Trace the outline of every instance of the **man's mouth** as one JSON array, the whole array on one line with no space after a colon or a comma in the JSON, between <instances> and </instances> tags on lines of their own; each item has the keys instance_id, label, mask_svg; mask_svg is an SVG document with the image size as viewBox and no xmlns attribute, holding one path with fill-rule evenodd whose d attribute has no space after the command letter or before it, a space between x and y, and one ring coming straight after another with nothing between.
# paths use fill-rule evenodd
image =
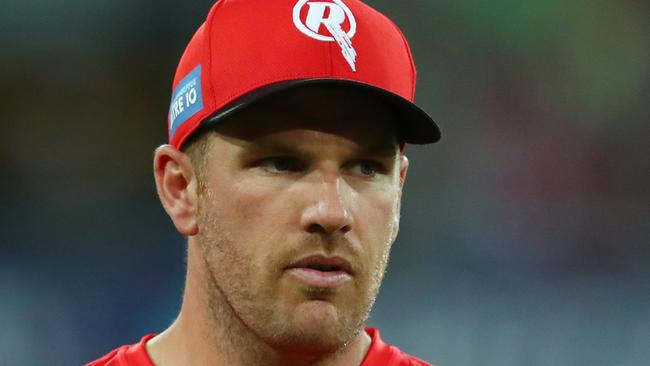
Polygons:
<instances>
[{"instance_id":1,"label":"man's mouth","mask_svg":"<svg viewBox=\"0 0 650 366\"><path fill-rule=\"evenodd\" d=\"M354 274L350 263L346 260L340 257L327 257L320 255L313 255L294 262L287 267L288 272L297 279L313 287L326 288L332 288L340 286L351 280Z\"/></svg>"}]
</instances>

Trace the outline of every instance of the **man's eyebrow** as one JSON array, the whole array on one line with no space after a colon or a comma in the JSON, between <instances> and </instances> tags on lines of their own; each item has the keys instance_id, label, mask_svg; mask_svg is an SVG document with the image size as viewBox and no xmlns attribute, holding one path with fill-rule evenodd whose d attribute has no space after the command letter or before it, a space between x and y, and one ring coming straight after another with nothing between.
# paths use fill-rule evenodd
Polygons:
<instances>
[{"instance_id":1,"label":"man's eyebrow","mask_svg":"<svg viewBox=\"0 0 650 366\"><path fill-rule=\"evenodd\" d=\"M391 143L389 144L385 143L373 145L367 148L360 149L360 155L366 155L384 157L393 157L398 155L400 150L399 149L399 145L396 143Z\"/></svg>"},{"instance_id":2,"label":"man's eyebrow","mask_svg":"<svg viewBox=\"0 0 650 366\"><path fill-rule=\"evenodd\" d=\"M289 155L294 155L306 152L292 144L283 142L273 141L269 141L260 139L252 141L246 143L243 147L244 152L253 154L258 153L263 153L270 152Z\"/></svg>"}]
</instances>

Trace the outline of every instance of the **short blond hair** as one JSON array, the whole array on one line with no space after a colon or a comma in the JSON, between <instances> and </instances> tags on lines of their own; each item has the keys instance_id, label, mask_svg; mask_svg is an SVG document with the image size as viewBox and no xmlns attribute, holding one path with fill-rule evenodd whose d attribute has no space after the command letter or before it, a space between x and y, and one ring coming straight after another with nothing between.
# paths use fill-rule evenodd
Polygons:
<instances>
[{"instance_id":1,"label":"short blond hair","mask_svg":"<svg viewBox=\"0 0 650 366\"><path fill-rule=\"evenodd\" d=\"M205 187L205 174L209 159L209 154L211 142L216 133L214 128L204 128L194 132L184 144L181 150L187 155L193 168L197 178L199 191L202 192Z\"/></svg>"}]
</instances>

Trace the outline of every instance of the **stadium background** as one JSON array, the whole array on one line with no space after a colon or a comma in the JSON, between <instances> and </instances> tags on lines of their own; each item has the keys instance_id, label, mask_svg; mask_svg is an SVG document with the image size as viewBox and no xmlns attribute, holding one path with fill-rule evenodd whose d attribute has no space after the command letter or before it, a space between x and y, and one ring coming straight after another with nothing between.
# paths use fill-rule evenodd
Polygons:
<instances>
[{"instance_id":1,"label":"stadium background","mask_svg":"<svg viewBox=\"0 0 650 366\"><path fill-rule=\"evenodd\" d=\"M408 148L412 164L405 190L402 230L370 324L381 327L385 338L411 353L444 366L487 365L646 365L650 357L650 227L649 223L650 169L650 3L643 1L584 0L408 1L368 0L398 23L411 43L419 71L418 102L441 123L445 137L439 145ZM152 150L165 140L165 122L174 67L185 45L210 8L211 1L4 1L0 13L0 119L2 126L0 154L0 365L78 365L150 332L162 331L177 313L182 289L184 245L157 201L151 173Z\"/></svg>"}]
</instances>

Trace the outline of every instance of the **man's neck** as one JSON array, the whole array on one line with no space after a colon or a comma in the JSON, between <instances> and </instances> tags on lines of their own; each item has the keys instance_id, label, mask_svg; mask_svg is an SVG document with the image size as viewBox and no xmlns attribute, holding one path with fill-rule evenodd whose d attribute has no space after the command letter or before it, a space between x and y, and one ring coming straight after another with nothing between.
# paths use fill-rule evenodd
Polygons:
<instances>
[{"instance_id":1,"label":"man's neck","mask_svg":"<svg viewBox=\"0 0 650 366\"><path fill-rule=\"evenodd\" d=\"M325 355L296 352L260 352L260 348L255 350L249 349L228 349L228 344L216 345L206 339L194 339L190 336L184 336L187 332L178 320L164 332L148 341L146 345L146 350L154 365L158 366L230 365L234 366L281 365L306 366L359 366L371 346L371 339L365 331L361 331L348 346L337 352Z\"/></svg>"},{"instance_id":2,"label":"man's neck","mask_svg":"<svg viewBox=\"0 0 650 366\"><path fill-rule=\"evenodd\" d=\"M231 308L223 303L211 305L203 285L208 281L208 273L199 261L198 254L190 249L188 255L188 267L195 270L188 270L183 304L179 316L169 328L147 342L146 349L150 357L156 366L226 365L230 366L283 365L308 366L356 366L360 365L370 346L371 340L367 333L361 329L348 344L336 351L326 353L310 350L278 350L266 343L244 325Z\"/></svg>"}]
</instances>

